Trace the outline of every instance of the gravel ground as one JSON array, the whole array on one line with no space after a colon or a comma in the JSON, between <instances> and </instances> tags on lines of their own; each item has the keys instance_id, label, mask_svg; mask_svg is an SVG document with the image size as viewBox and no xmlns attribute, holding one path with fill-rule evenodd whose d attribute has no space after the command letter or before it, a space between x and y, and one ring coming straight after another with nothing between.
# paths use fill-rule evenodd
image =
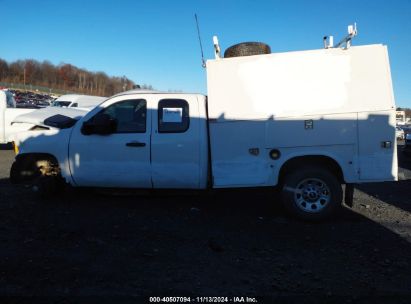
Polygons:
<instances>
[{"instance_id":1,"label":"gravel ground","mask_svg":"<svg viewBox=\"0 0 411 304\"><path fill-rule=\"evenodd\" d=\"M321 223L311 224L287 218L271 192L254 190L225 191L206 194L161 193L106 194L88 190L64 192L58 199L46 201L38 200L27 187L11 185L8 180L8 173L13 157L12 151L2 149L0 155L0 298L18 302L23 299L17 296L41 296L34 299L51 299L42 297L63 297L67 299L108 299L118 303L130 298L148 301L148 296L242 296L257 297L260 303L277 299L281 302L318 303L411 303L411 166L411 160L400 159L401 175L405 180L394 183L366 184L356 187L354 209L345 208L338 218Z\"/></svg>"}]
</instances>

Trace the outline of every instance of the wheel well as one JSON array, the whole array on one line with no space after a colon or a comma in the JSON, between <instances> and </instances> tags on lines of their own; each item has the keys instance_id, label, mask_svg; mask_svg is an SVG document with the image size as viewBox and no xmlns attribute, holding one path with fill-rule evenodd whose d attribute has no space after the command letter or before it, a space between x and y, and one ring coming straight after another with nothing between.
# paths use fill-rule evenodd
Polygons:
<instances>
[{"instance_id":1,"label":"wheel well","mask_svg":"<svg viewBox=\"0 0 411 304\"><path fill-rule=\"evenodd\" d=\"M32 153L26 154L17 155L16 162L20 164L20 170L40 170L42 175L58 175L60 172L59 168L59 164L57 160L53 155L45 153Z\"/></svg>"},{"instance_id":2,"label":"wheel well","mask_svg":"<svg viewBox=\"0 0 411 304\"><path fill-rule=\"evenodd\" d=\"M344 183L344 176L341 168L339 164L333 159L331 157L319 155L312 155L310 156L305 156L297 157L290 159L283 164L280 170L279 177L279 182L281 183L283 179L288 172L292 171L301 166L308 165L320 166L327 169L332 173L336 175L337 179L342 183Z\"/></svg>"},{"instance_id":3,"label":"wheel well","mask_svg":"<svg viewBox=\"0 0 411 304\"><path fill-rule=\"evenodd\" d=\"M16 156L16 160L20 161L27 160L37 161L38 160L47 160L53 163L58 165L58 161L57 160L53 155L46 153L31 153L29 154L20 154Z\"/></svg>"}]
</instances>

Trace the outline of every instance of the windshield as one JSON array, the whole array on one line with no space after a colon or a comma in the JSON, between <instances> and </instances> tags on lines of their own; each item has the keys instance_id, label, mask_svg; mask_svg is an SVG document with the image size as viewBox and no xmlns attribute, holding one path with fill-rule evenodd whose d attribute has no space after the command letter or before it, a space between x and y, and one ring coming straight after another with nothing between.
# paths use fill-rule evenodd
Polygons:
<instances>
[{"instance_id":1,"label":"windshield","mask_svg":"<svg viewBox=\"0 0 411 304\"><path fill-rule=\"evenodd\" d=\"M54 101L52 106L59 107L67 107L72 103L69 101Z\"/></svg>"}]
</instances>

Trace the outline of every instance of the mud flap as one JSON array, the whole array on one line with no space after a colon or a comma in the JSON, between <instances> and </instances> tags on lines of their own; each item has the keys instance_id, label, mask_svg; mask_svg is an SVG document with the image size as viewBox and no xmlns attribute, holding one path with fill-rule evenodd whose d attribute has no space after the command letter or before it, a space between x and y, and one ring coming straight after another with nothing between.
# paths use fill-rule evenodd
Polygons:
<instances>
[{"instance_id":1,"label":"mud flap","mask_svg":"<svg viewBox=\"0 0 411 304\"><path fill-rule=\"evenodd\" d=\"M351 208L353 207L354 195L354 184L347 183L345 186L345 190L344 201L345 205L346 205Z\"/></svg>"}]
</instances>

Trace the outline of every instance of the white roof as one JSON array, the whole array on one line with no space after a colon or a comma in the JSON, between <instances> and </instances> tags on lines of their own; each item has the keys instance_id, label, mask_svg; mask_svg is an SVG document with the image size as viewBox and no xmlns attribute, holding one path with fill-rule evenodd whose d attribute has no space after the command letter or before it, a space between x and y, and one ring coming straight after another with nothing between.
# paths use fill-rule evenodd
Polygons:
<instances>
[{"instance_id":1,"label":"white roof","mask_svg":"<svg viewBox=\"0 0 411 304\"><path fill-rule=\"evenodd\" d=\"M207 61L207 74L209 118L221 120L265 119L303 115L388 110L395 106L394 102L387 48L382 45L367 45L352 47L346 50L337 48L271 54L220 59Z\"/></svg>"},{"instance_id":2,"label":"white roof","mask_svg":"<svg viewBox=\"0 0 411 304\"><path fill-rule=\"evenodd\" d=\"M113 95L112 97L135 94L155 94L174 95L198 95L205 96L199 93L193 93L175 92L169 92L153 90L135 89L133 90L126 91Z\"/></svg>"}]
</instances>

